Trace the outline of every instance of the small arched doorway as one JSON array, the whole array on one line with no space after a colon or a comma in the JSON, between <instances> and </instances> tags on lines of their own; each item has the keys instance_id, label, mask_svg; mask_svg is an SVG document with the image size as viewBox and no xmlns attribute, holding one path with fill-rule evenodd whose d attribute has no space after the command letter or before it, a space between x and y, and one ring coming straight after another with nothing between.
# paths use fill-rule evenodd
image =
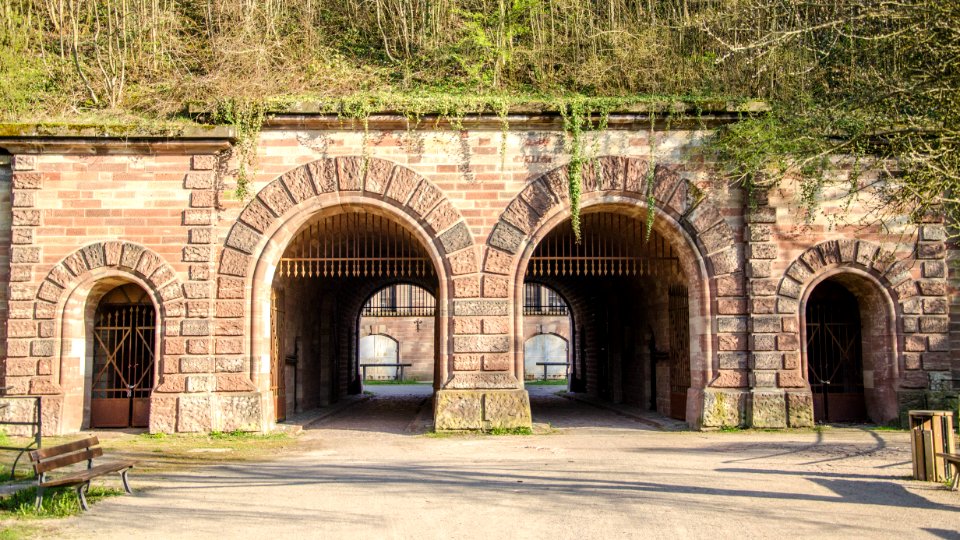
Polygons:
<instances>
[{"instance_id":1,"label":"small arched doorway","mask_svg":"<svg viewBox=\"0 0 960 540\"><path fill-rule=\"evenodd\" d=\"M105 294L98 303L94 316L92 332L92 374L90 386L90 427L97 428L145 427L149 425L149 403L154 384L156 325L156 311L146 291L136 284L129 283L114 288Z\"/></svg>"},{"instance_id":2,"label":"small arched doorway","mask_svg":"<svg viewBox=\"0 0 960 540\"><path fill-rule=\"evenodd\" d=\"M828 279L815 286L806 303L806 332L807 374L813 396L815 422L862 422L867 420L865 397L861 307L856 296L843 285L835 280Z\"/></svg>"}]
</instances>

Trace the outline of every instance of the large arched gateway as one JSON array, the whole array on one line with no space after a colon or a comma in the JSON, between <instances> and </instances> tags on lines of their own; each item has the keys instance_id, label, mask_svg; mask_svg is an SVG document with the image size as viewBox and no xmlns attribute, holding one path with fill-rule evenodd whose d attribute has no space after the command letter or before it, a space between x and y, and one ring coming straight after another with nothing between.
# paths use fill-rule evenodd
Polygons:
<instances>
[{"instance_id":1,"label":"large arched gateway","mask_svg":"<svg viewBox=\"0 0 960 540\"><path fill-rule=\"evenodd\" d=\"M257 158L246 163L230 151L237 135L225 127L171 136L113 137L50 133L0 137L0 182L11 195L0 204L0 288L0 323L7 332L0 344L0 386L10 395L40 396L47 433L65 433L96 425L148 424L153 432L266 431L289 415L361 391L361 339L386 334L398 340L397 355L377 355L377 364L420 364L412 378L432 384L436 429L528 428L532 421L525 379L569 373L570 390L684 419L692 427L748 426L778 428L834 419L840 402L856 403L856 419L887 423L911 408L936 407L958 372L951 337L947 227L934 215L914 216L867 229L854 226L869 208L826 201L835 219L800 223L790 182L770 194L724 183L701 144L704 134L737 116L724 109L700 114L705 123L672 124L636 111L611 112L605 129L587 134L580 160L568 166L570 140L561 114L510 115L509 126L484 115L466 117L452 129L391 114L372 115L365 130L343 118L307 110L269 114L255 142ZM360 324L368 298L392 286L417 287L436 302L406 339L391 334L384 320ZM524 315L526 285L553 289L566 307L562 315L540 307ZM821 331L841 323L847 331L842 361L830 360ZM580 195L582 240L573 240L571 193ZM815 315L826 301L846 305L841 321ZM403 341L413 339L432 359L411 361ZM22 400L10 400L0 419L26 416ZM133 358L117 356L124 343L140 347ZM540 356L526 367L524 346L537 335L529 349ZM834 391L836 366L846 369L841 391ZM102 422L108 408L117 418Z\"/></svg>"}]
</instances>

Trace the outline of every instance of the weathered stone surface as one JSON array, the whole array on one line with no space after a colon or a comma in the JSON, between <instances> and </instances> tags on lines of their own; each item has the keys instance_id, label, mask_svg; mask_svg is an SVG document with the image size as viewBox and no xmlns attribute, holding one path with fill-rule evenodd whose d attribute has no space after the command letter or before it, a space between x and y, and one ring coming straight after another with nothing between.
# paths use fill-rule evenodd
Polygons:
<instances>
[{"instance_id":1,"label":"weathered stone surface","mask_svg":"<svg viewBox=\"0 0 960 540\"><path fill-rule=\"evenodd\" d=\"M386 192L386 197L394 200L402 204L408 200L414 189L420 180L419 176L411 170L404 167L398 166L394 168L394 173Z\"/></svg>"},{"instance_id":2,"label":"weathered stone surface","mask_svg":"<svg viewBox=\"0 0 960 540\"><path fill-rule=\"evenodd\" d=\"M241 357L217 357L215 360L215 371L219 373L237 373L245 371L246 367L245 360Z\"/></svg>"},{"instance_id":3,"label":"weathered stone surface","mask_svg":"<svg viewBox=\"0 0 960 540\"><path fill-rule=\"evenodd\" d=\"M281 181L287 189L287 190L293 198L295 204L310 199L316 195L314 188L308 176L305 168L299 167L280 177Z\"/></svg>"},{"instance_id":4,"label":"weathered stone surface","mask_svg":"<svg viewBox=\"0 0 960 540\"><path fill-rule=\"evenodd\" d=\"M944 333L949 331L949 318L937 316L924 316L919 318L919 328L922 333Z\"/></svg>"},{"instance_id":5,"label":"weathered stone surface","mask_svg":"<svg viewBox=\"0 0 960 540\"><path fill-rule=\"evenodd\" d=\"M210 334L209 324L209 320L204 319L202 320L184 320L181 324L181 334L184 336L206 336Z\"/></svg>"},{"instance_id":6,"label":"weathered stone surface","mask_svg":"<svg viewBox=\"0 0 960 540\"><path fill-rule=\"evenodd\" d=\"M724 370L737 369L742 370L748 368L748 355L746 352L736 351L724 351L717 354L720 369Z\"/></svg>"},{"instance_id":7,"label":"weathered stone surface","mask_svg":"<svg viewBox=\"0 0 960 540\"><path fill-rule=\"evenodd\" d=\"M742 273L737 272L717 277L715 280L717 295L722 297L727 296L742 296L745 294L744 277Z\"/></svg>"},{"instance_id":8,"label":"weathered stone surface","mask_svg":"<svg viewBox=\"0 0 960 540\"><path fill-rule=\"evenodd\" d=\"M718 275L729 274L742 268L742 260L738 252L735 248L731 248L711 255L709 259L713 268L713 275Z\"/></svg>"},{"instance_id":9,"label":"weathered stone surface","mask_svg":"<svg viewBox=\"0 0 960 540\"><path fill-rule=\"evenodd\" d=\"M717 326L718 332L729 333L740 333L748 331L748 318L743 316L737 317L717 317Z\"/></svg>"},{"instance_id":10,"label":"weathered stone surface","mask_svg":"<svg viewBox=\"0 0 960 540\"><path fill-rule=\"evenodd\" d=\"M706 251L709 254L723 249L732 247L734 244L734 239L729 228L718 223L717 225L711 228L700 235L700 239L703 244Z\"/></svg>"},{"instance_id":11,"label":"weathered stone surface","mask_svg":"<svg viewBox=\"0 0 960 540\"><path fill-rule=\"evenodd\" d=\"M267 207L260 199L256 198L249 203L240 215L240 220L248 225L255 230L261 233L267 230L276 218Z\"/></svg>"},{"instance_id":12,"label":"weathered stone surface","mask_svg":"<svg viewBox=\"0 0 960 540\"><path fill-rule=\"evenodd\" d=\"M454 302L454 315L459 316L463 316L508 315L508 305L507 301L501 300L479 300L475 301L467 300L459 300Z\"/></svg>"},{"instance_id":13,"label":"weathered stone surface","mask_svg":"<svg viewBox=\"0 0 960 540\"><path fill-rule=\"evenodd\" d=\"M534 230L541 217L536 211L520 198L515 198L504 211L501 218L524 233L529 234Z\"/></svg>"},{"instance_id":14,"label":"weathered stone surface","mask_svg":"<svg viewBox=\"0 0 960 540\"><path fill-rule=\"evenodd\" d=\"M155 394L150 400L149 432L153 434L160 433L175 433L177 425L177 398L173 397L162 397Z\"/></svg>"},{"instance_id":15,"label":"weathered stone surface","mask_svg":"<svg viewBox=\"0 0 960 540\"><path fill-rule=\"evenodd\" d=\"M211 396L185 396L178 399L177 426L177 432L197 432L210 431L212 428L212 415Z\"/></svg>"},{"instance_id":16,"label":"weathered stone surface","mask_svg":"<svg viewBox=\"0 0 960 540\"><path fill-rule=\"evenodd\" d=\"M484 429L495 429L530 428L532 424L528 394L525 390L501 391L484 392L482 400L483 409L482 416Z\"/></svg>"},{"instance_id":17,"label":"weathered stone surface","mask_svg":"<svg viewBox=\"0 0 960 540\"><path fill-rule=\"evenodd\" d=\"M214 365L211 357L185 357L180 359L179 366L180 373L209 373L213 372Z\"/></svg>"},{"instance_id":18,"label":"weathered stone surface","mask_svg":"<svg viewBox=\"0 0 960 540\"><path fill-rule=\"evenodd\" d=\"M217 279L217 298L222 299L236 299L243 298L244 294L244 283L242 279L222 276Z\"/></svg>"},{"instance_id":19,"label":"weathered stone surface","mask_svg":"<svg viewBox=\"0 0 960 540\"><path fill-rule=\"evenodd\" d=\"M261 190L258 197L271 212L276 216L281 216L295 204L280 181L274 181Z\"/></svg>"},{"instance_id":20,"label":"weathered stone surface","mask_svg":"<svg viewBox=\"0 0 960 540\"><path fill-rule=\"evenodd\" d=\"M512 367L512 361L510 356L506 354L488 354L483 354L482 363L482 369L485 371L509 371Z\"/></svg>"},{"instance_id":21,"label":"weathered stone surface","mask_svg":"<svg viewBox=\"0 0 960 540\"><path fill-rule=\"evenodd\" d=\"M14 226L39 226L41 223L41 214L40 210L17 209L12 211L12 215L11 224Z\"/></svg>"},{"instance_id":22,"label":"weathered stone surface","mask_svg":"<svg viewBox=\"0 0 960 540\"><path fill-rule=\"evenodd\" d=\"M479 371L482 365L483 355L479 354L455 354L453 357L453 369L456 371Z\"/></svg>"},{"instance_id":23,"label":"weathered stone surface","mask_svg":"<svg viewBox=\"0 0 960 540\"><path fill-rule=\"evenodd\" d=\"M463 389L477 389L481 390L492 389L517 389L521 387L520 381L512 375L508 373L496 372L483 372L479 373L471 372L455 372L444 385L443 388L456 390Z\"/></svg>"},{"instance_id":24,"label":"weathered stone surface","mask_svg":"<svg viewBox=\"0 0 960 540\"><path fill-rule=\"evenodd\" d=\"M209 154L199 154L191 156L191 168L194 170L211 170L215 168L217 163L217 159L215 155Z\"/></svg>"},{"instance_id":25,"label":"weathered stone surface","mask_svg":"<svg viewBox=\"0 0 960 540\"><path fill-rule=\"evenodd\" d=\"M746 425L746 394L742 392L734 392L708 389L704 393L704 401L702 427L706 428L735 427Z\"/></svg>"},{"instance_id":26,"label":"weathered stone surface","mask_svg":"<svg viewBox=\"0 0 960 540\"><path fill-rule=\"evenodd\" d=\"M483 288L482 293L484 298L507 298L509 295L509 282L507 278L494 276L485 275L483 278Z\"/></svg>"},{"instance_id":27,"label":"weathered stone surface","mask_svg":"<svg viewBox=\"0 0 960 540\"><path fill-rule=\"evenodd\" d=\"M219 428L223 432L246 431L251 432L260 430L260 420L262 416L261 401L257 395L249 395L245 396L219 396L217 401L218 417L222 422Z\"/></svg>"},{"instance_id":28,"label":"weathered stone surface","mask_svg":"<svg viewBox=\"0 0 960 540\"><path fill-rule=\"evenodd\" d=\"M182 260L185 262L205 262L210 260L211 250L209 246L195 246L191 245L183 248L182 253Z\"/></svg>"},{"instance_id":29,"label":"weathered stone surface","mask_svg":"<svg viewBox=\"0 0 960 540\"><path fill-rule=\"evenodd\" d=\"M564 203L569 202L569 184L568 169L565 167L560 167L549 172L542 177L544 184L549 187L554 196L560 201Z\"/></svg>"},{"instance_id":30,"label":"weathered stone surface","mask_svg":"<svg viewBox=\"0 0 960 540\"><path fill-rule=\"evenodd\" d=\"M782 368L782 353L778 352L755 352L751 354L751 368L757 370L774 370Z\"/></svg>"},{"instance_id":31,"label":"weathered stone surface","mask_svg":"<svg viewBox=\"0 0 960 540\"><path fill-rule=\"evenodd\" d=\"M477 430L482 428L482 392L473 390L438 390L435 395L435 404L434 415L435 429L439 431L448 430Z\"/></svg>"},{"instance_id":32,"label":"weathered stone surface","mask_svg":"<svg viewBox=\"0 0 960 540\"><path fill-rule=\"evenodd\" d=\"M813 403L811 394L804 392L787 392L788 425L792 428L804 428L813 427L814 423Z\"/></svg>"},{"instance_id":33,"label":"weathered stone surface","mask_svg":"<svg viewBox=\"0 0 960 540\"><path fill-rule=\"evenodd\" d=\"M41 249L39 247L17 246L11 247L10 262L15 264L20 263L36 263L40 262Z\"/></svg>"},{"instance_id":34,"label":"weathered stone surface","mask_svg":"<svg viewBox=\"0 0 960 540\"><path fill-rule=\"evenodd\" d=\"M783 428L787 427L786 409L786 400L784 392L753 392L750 396L750 406L751 426L755 428Z\"/></svg>"},{"instance_id":35,"label":"weathered stone surface","mask_svg":"<svg viewBox=\"0 0 960 540\"><path fill-rule=\"evenodd\" d=\"M257 232L241 223L236 223L231 230L226 241L226 245L244 253L250 254L254 254L254 249L259 242L261 237Z\"/></svg>"},{"instance_id":36,"label":"weathered stone surface","mask_svg":"<svg viewBox=\"0 0 960 540\"><path fill-rule=\"evenodd\" d=\"M213 172L190 172L185 175L184 180L184 189L194 189L207 190L213 188L215 181L215 177Z\"/></svg>"},{"instance_id":37,"label":"weathered stone surface","mask_svg":"<svg viewBox=\"0 0 960 540\"><path fill-rule=\"evenodd\" d=\"M250 392L256 390L255 386L251 382L246 374L236 373L221 373L216 375L216 392Z\"/></svg>"},{"instance_id":38,"label":"weathered stone surface","mask_svg":"<svg viewBox=\"0 0 960 540\"><path fill-rule=\"evenodd\" d=\"M12 187L15 189L41 189L43 185L43 175L38 172L15 172L12 177Z\"/></svg>"},{"instance_id":39,"label":"weathered stone surface","mask_svg":"<svg viewBox=\"0 0 960 540\"><path fill-rule=\"evenodd\" d=\"M454 298L478 298L480 295L480 277L475 275L474 276L460 277L452 279Z\"/></svg>"},{"instance_id":40,"label":"weathered stone surface","mask_svg":"<svg viewBox=\"0 0 960 540\"><path fill-rule=\"evenodd\" d=\"M452 253L463 249L473 244L472 238L468 229L465 223L461 222L440 235L439 239L446 253Z\"/></svg>"},{"instance_id":41,"label":"weathered stone surface","mask_svg":"<svg viewBox=\"0 0 960 540\"><path fill-rule=\"evenodd\" d=\"M224 249L222 255L220 267L220 273L230 276L246 277L250 260L248 255L242 253L231 249Z\"/></svg>"},{"instance_id":42,"label":"weathered stone surface","mask_svg":"<svg viewBox=\"0 0 960 540\"><path fill-rule=\"evenodd\" d=\"M505 352L509 350L510 341L508 336L491 336L483 335L481 336L454 336L453 341L453 348L455 353L499 352Z\"/></svg>"},{"instance_id":43,"label":"weathered stone surface","mask_svg":"<svg viewBox=\"0 0 960 540\"><path fill-rule=\"evenodd\" d=\"M460 215L450 201L444 200L432 210L426 219L427 223L435 233L440 232L445 230L455 223L460 219Z\"/></svg>"},{"instance_id":44,"label":"weathered stone surface","mask_svg":"<svg viewBox=\"0 0 960 540\"><path fill-rule=\"evenodd\" d=\"M509 274L512 269L514 259L512 255L498 250L488 248L486 251L486 258L483 269L487 272L504 275Z\"/></svg>"},{"instance_id":45,"label":"weathered stone surface","mask_svg":"<svg viewBox=\"0 0 960 540\"><path fill-rule=\"evenodd\" d=\"M525 237L524 233L513 226L504 221L500 221L494 228L490 236L489 243L490 245L508 253L515 254Z\"/></svg>"},{"instance_id":46,"label":"weathered stone surface","mask_svg":"<svg viewBox=\"0 0 960 540\"><path fill-rule=\"evenodd\" d=\"M367 171L364 182L364 191L376 194L383 194L391 175L394 166L391 162L381 159L371 158L368 163L367 167Z\"/></svg>"},{"instance_id":47,"label":"weathered stone surface","mask_svg":"<svg viewBox=\"0 0 960 540\"><path fill-rule=\"evenodd\" d=\"M449 254L447 259L450 265L452 275L459 275L477 272L477 261L475 252L472 250L464 250L450 255Z\"/></svg>"},{"instance_id":48,"label":"weathered stone surface","mask_svg":"<svg viewBox=\"0 0 960 540\"><path fill-rule=\"evenodd\" d=\"M806 380L804 378L798 371L783 371L778 374L778 386L781 388L802 388L807 386Z\"/></svg>"},{"instance_id":49,"label":"weathered stone surface","mask_svg":"<svg viewBox=\"0 0 960 540\"><path fill-rule=\"evenodd\" d=\"M424 216L434 207L441 197L440 191L434 186L427 181L423 181L418 186L408 203L408 207L412 209L417 215Z\"/></svg>"},{"instance_id":50,"label":"weathered stone surface","mask_svg":"<svg viewBox=\"0 0 960 540\"><path fill-rule=\"evenodd\" d=\"M336 164L339 188L342 191L359 191L363 184L364 167L363 158L355 157L337 157L335 160Z\"/></svg>"},{"instance_id":51,"label":"weathered stone surface","mask_svg":"<svg viewBox=\"0 0 960 540\"><path fill-rule=\"evenodd\" d=\"M307 164L306 167L317 193L329 193L338 190L336 163L331 159L319 160Z\"/></svg>"}]
</instances>

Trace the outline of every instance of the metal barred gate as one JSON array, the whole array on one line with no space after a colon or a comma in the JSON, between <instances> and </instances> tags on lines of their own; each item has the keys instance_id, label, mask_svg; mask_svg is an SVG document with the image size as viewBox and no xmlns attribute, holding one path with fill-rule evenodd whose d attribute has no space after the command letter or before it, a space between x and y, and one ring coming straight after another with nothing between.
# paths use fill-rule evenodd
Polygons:
<instances>
[{"instance_id":1,"label":"metal barred gate","mask_svg":"<svg viewBox=\"0 0 960 540\"><path fill-rule=\"evenodd\" d=\"M807 353L807 374L813 396L814 418L816 422L861 422L867 420L863 382L862 339L859 307L855 296L841 285L827 281L817 286L808 300L806 315Z\"/></svg>"},{"instance_id":2,"label":"metal barred gate","mask_svg":"<svg viewBox=\"0 0 960 540\"><path fill-rule=\"evenodd\" d=\"M273 288L271 298L271 355L270 386L274 401L275 421L282 421L286 419L285 369L284 320L284 289Z\"/></svg>"},{"instance_id":3,"label":"metal barred gate","mask_svg":"<svg viewBox=\"0 0 960 540\"><path fill-rule=\"evenodd\" d=\"M149 423L149 402L154 382L156 315L150 299L142 288L132 284L115 288L100 301L95 316L93 336L94 346L90 426L95 428L146 427Z\"/></svg>"},{"instance_id":4,"label":"metal barred gate","mask_svg":"<svg viewBox=\"0 0 960 540\"><path fill-rule=\"evenodd\" d=\"M669 357L670 371L670 416L674 418L684 420L686 416L686 410L687 392L691 383L689 343L689 304L687 287L676 285L669 288L669 305L670 341Z\"/></svg>"}]
</instances>

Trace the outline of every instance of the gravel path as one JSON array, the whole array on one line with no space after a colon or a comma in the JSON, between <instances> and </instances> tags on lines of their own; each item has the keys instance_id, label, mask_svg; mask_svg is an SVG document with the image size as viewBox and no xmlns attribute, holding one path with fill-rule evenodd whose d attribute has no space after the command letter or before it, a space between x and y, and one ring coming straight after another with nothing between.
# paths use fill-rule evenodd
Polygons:
<instances>
[{"instance_id":1,"label":"gravel path","mask_svg":"<svg viewBox=\"0 0 960 540\"><path fill-rule=\"evenodd\" d=\"M906 433L851 429L774 433L709 433L660 431L635 419L553 395L557 389L531 391L535 420L560 428L548 434L525 436L470 436L432 437L419 434L429 422L429 390L378 387L376 396L303 431L301 450L267 463L223 465L171 476L134 478L137 495L112 498L95 505L87 515L62 521L54 533L73 538L209 538L451 538L672 538L783 537L960 538L960 493L947 491L942 485L910 481L910 456Z\"/></svg>"}]
</instances>

